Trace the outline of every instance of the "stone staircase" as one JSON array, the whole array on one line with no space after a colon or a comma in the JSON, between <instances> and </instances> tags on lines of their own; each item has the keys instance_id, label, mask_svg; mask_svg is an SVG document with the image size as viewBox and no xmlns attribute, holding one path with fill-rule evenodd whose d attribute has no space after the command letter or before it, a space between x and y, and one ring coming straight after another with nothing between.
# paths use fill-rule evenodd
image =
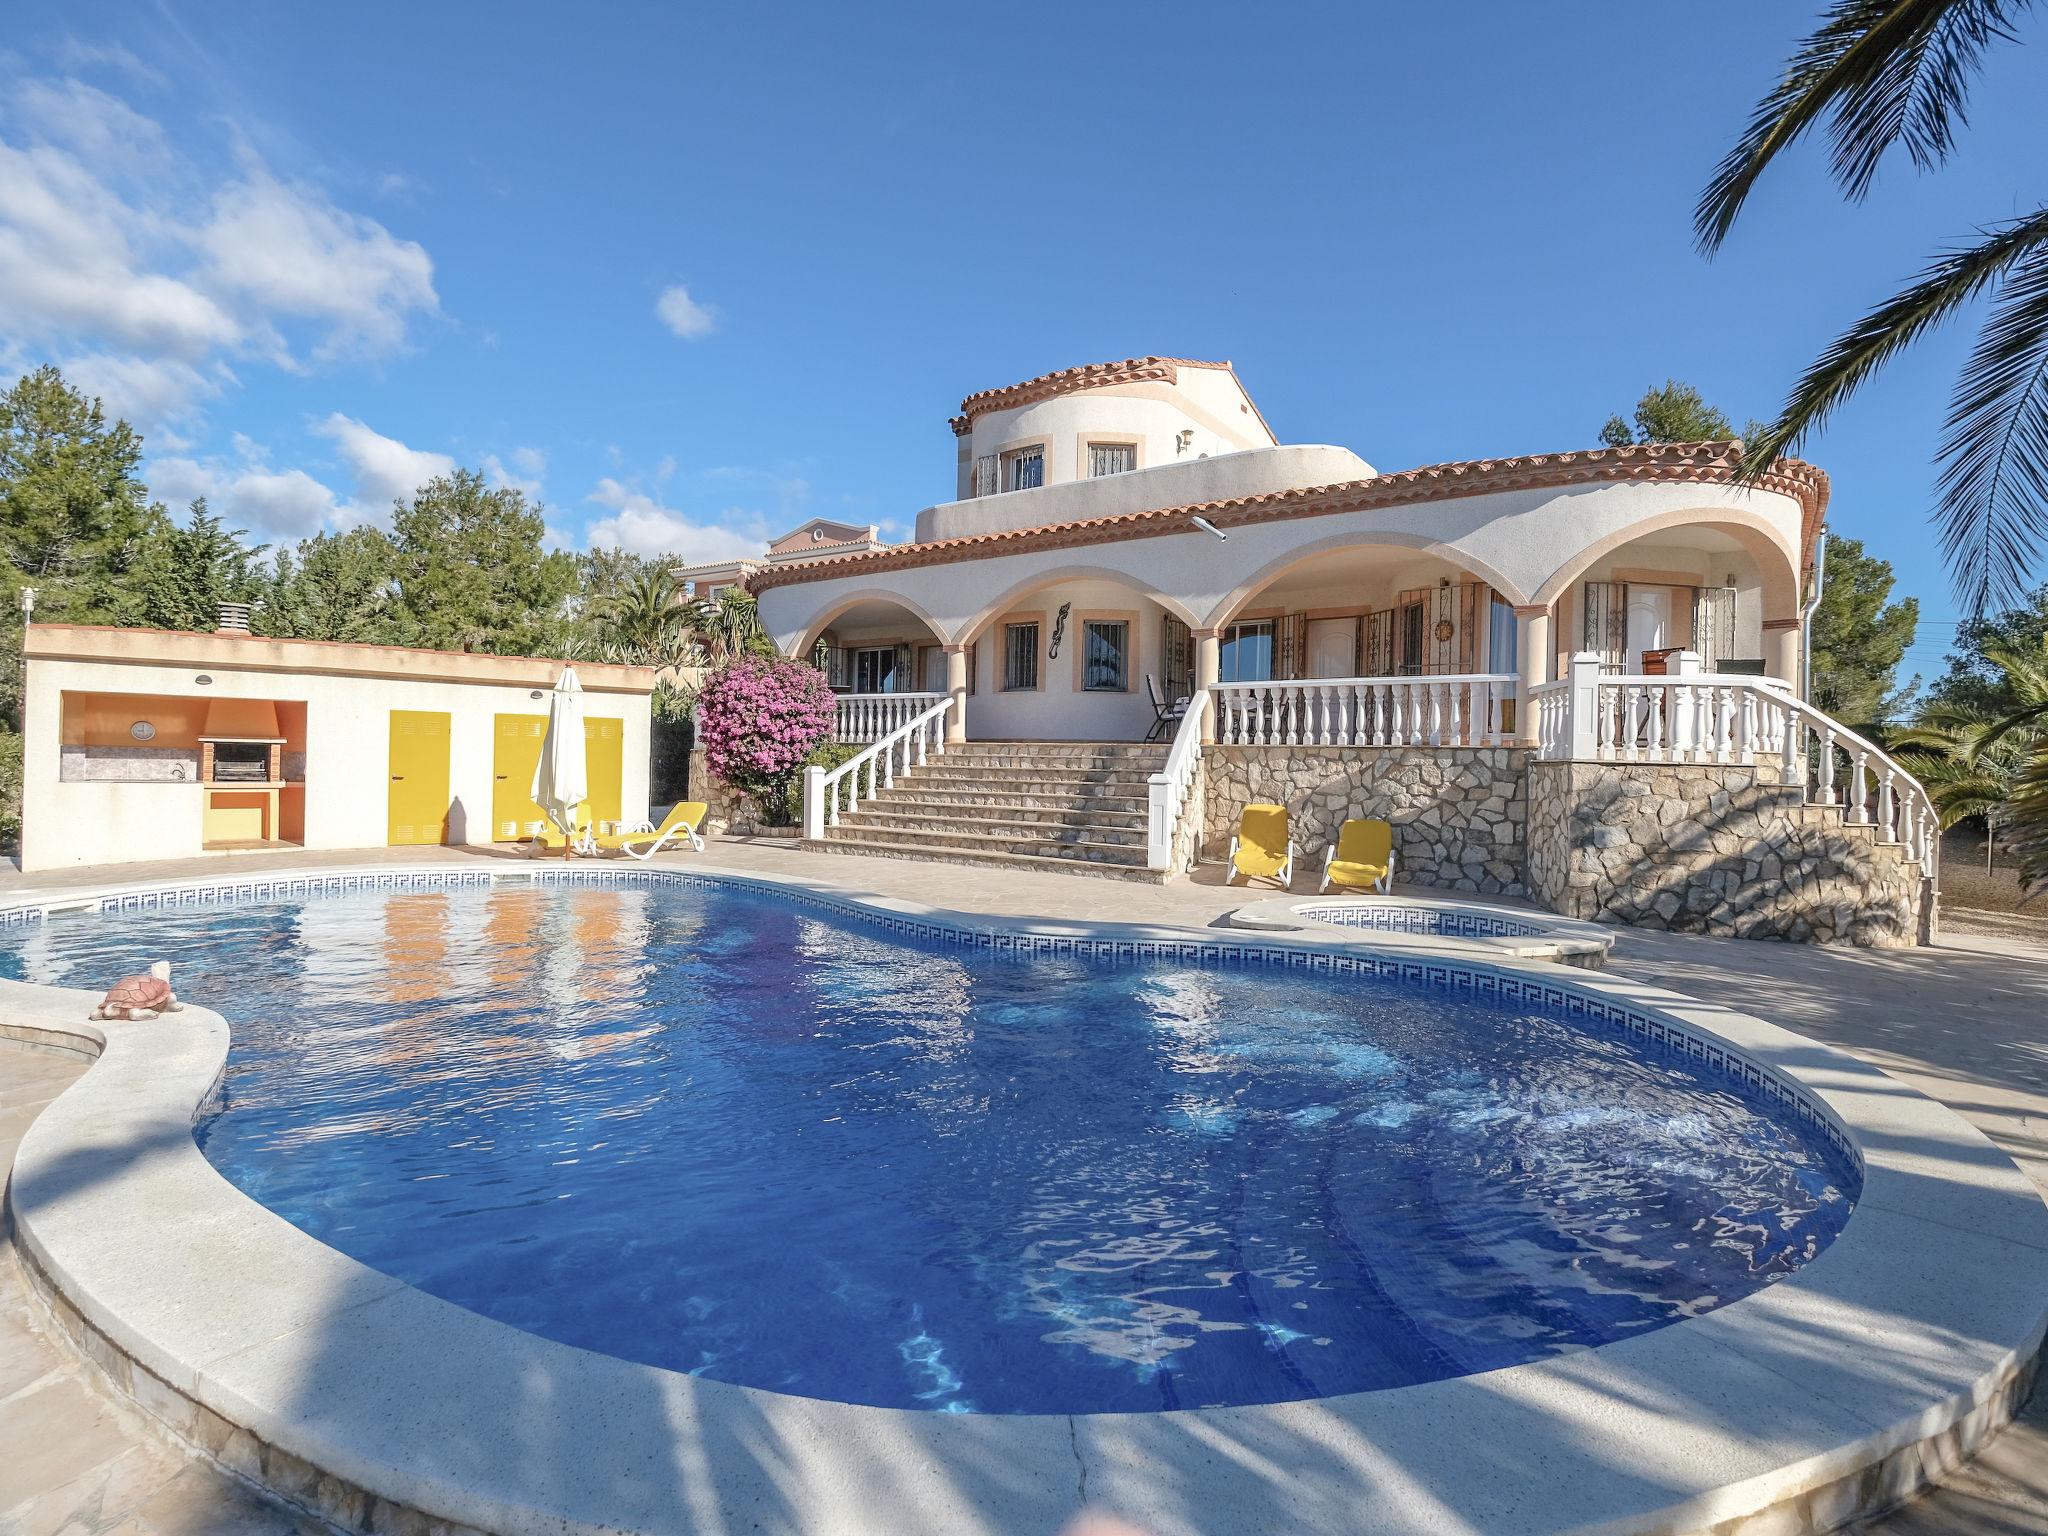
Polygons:
<instances>
[{"instance_id":1,"label":"stone staircase","mask_svg":"<svg viewBox=\"0 0 2048 1536\"><path fill-rule=\"evenodd\" d=\"M1158 883L1166 876L1147 868L1148 779L1165 765L1168 746L1127 743L985 741L957 744L908 773L815 840L805 840L805 848L875 856L1080 873Z\"/></svg>"}]
</instances>

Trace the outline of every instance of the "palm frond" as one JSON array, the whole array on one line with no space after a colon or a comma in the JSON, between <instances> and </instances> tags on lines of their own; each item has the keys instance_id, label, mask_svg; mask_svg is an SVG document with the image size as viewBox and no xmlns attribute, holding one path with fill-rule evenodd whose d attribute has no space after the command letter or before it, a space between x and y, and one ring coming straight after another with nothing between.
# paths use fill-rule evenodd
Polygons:
<instances>
[{"instance_id":1,"label":"palm frond","mask_svg":"<svg viewBox=\"0 0 2048 1536\"><path fill-rule=\"evenodd\" d=\"M1945 255L1918 275L1911 285L1872 310L1833 343L1799 380L1776 422L1756 441L1745 443L1739 479L1752 483L1895 355L1978 296L2012 268L2048 245L2048 207L1992 229L1978 243Z\"/></svg>"},{"instance_id":2,"label":"palm frond","mask_svg":"<svg viewBox=\"0 0 2048 1536\"><path fill-rule=\"evenodd\" d=\"M2001 837L2008 849L2019 858L2021 886L2031 894L2048 888L2048 738L2035 744L2012 790L2007 806L2007 820Z\"/></svg>"},{"instance_id":3,"label":"palm frond","mask_svg":"<svg viewBox=\"0 0 2048 1536\"><path fill-rule=\"evenodd\" d=\"M1999 281L1996 300L1958 384L1940 451L1938 526L1960 598L1969 614L1979 618L1994 599L2019 599L2048 535L2048 242L2014 263Z\"/></svg>"},{"instance_id":4,"label":"palm frond","mask_svg":"<svg viewBox=\"0 0 2048 1536\"><path fill-rule=\"evenodd\" d=\"M1927 170L1951 154L1956 129L1964 124L1967 92L1990 45L2014 38L2007 16L2029 8L2033 0L1836 0L1790 60L1784 79L1760 100L1740 140L1718 166L1694 211L1699 249L1710 254L1722 244L1752 189L1774 159L1826 117L1833 146L1831 169L1848 197L1863 198L1887 149L1902 140L1915 165Z\"/></svg>"}]
</instances>

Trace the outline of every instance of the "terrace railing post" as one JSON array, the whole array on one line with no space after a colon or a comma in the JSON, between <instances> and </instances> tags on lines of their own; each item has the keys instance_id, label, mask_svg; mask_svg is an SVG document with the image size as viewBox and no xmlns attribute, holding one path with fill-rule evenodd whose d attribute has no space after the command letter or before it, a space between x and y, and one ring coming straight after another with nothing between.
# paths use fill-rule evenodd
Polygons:
<instances>
[{"instance_id":1,"label":"terrace railing post","mask_svg":"<svg viewBox=\"0 0 2048 1536\"><path fill-rule=\"evenodd\" d=\"M1576 652L1569 659L1567 669L1566 724L1567 759L1573 761L1594 761L1599 757L1599 731L1601 662L1598 653Z\"/></svg>"},{"instance_id":2,"label":"terrace railing post","mask_svg":"<svg viewBox=\"0 0 2048 1536\"><path fill-rule=\"evenodd\" d=\"M825 835L825 795L824 784L825 770L818 766L807 766L803 772L803 812L804 836L808 839L820 839Z\"/></svg>"}]
</instances>

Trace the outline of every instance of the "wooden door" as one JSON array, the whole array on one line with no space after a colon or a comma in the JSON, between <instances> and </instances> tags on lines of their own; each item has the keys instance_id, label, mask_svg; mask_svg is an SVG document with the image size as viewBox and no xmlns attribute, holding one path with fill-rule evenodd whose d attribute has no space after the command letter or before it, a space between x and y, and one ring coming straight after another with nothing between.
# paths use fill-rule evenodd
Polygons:
<instances>
[{"instance_id":1,"label":"wooden door","mask_svg":"<svg viewBox=\"0 0 2048 1536\"><path fill-rule=\"evenodd\" d=\"M623 746L624 719L586 717L585 726L589 816L602 830L609 823L614 831L622 816Z\"/></svg>"},{"instance_id":2,"label":"wooden door","mask_svg":"<svg viewBox=\"0 0 2048 1536\"><path fill-rule=\"evenodd\" d=\"M390 715L388 841L391 846L430 845L445 842L450 801L450 755L451 717L448 713L394 710Z\"/></svg>"},{"instance_id":3,"label":"wooden door","mask_svg":"<svg viewBox=\"0 0 2048 1536\"><path fill-rule=\"evenodd\" d=\"M499 714L494 717L492 840L503 842L520 841L530 838L536 825L546 820L546 815L531 797L531 788L547 727L547 715Z\"/></svg>"}]
</instances>

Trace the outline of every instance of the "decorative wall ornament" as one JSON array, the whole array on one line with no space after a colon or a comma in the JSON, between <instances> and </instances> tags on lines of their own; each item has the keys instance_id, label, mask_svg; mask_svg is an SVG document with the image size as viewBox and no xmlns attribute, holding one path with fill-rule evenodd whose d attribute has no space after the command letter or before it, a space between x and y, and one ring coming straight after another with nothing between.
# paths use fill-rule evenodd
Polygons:
<instances>
[{"instance_id":1,"label":"decorative wall ornament","mask_svg":"<svg viewBox=\"0 0 2048 1536\"><path fill-rule=\"evenodd\" d=\"M138 720L131 725L129 733L136 742L148 742L154 739L156 732L155 726L147 720Z\"/></svg>"},{"instance_id":2,"label":"decorative wall ornament","mask_svg":"<svg viewBox=\"0 0 2048 1536\"><path fill-rule=\"evenodd\" d=\"M1071 602L1061 604L1054 622L1048 655L1050 661L1058 658L1063 637L1064 626L1071 609Z\"/></svg>"}]
</instances>

